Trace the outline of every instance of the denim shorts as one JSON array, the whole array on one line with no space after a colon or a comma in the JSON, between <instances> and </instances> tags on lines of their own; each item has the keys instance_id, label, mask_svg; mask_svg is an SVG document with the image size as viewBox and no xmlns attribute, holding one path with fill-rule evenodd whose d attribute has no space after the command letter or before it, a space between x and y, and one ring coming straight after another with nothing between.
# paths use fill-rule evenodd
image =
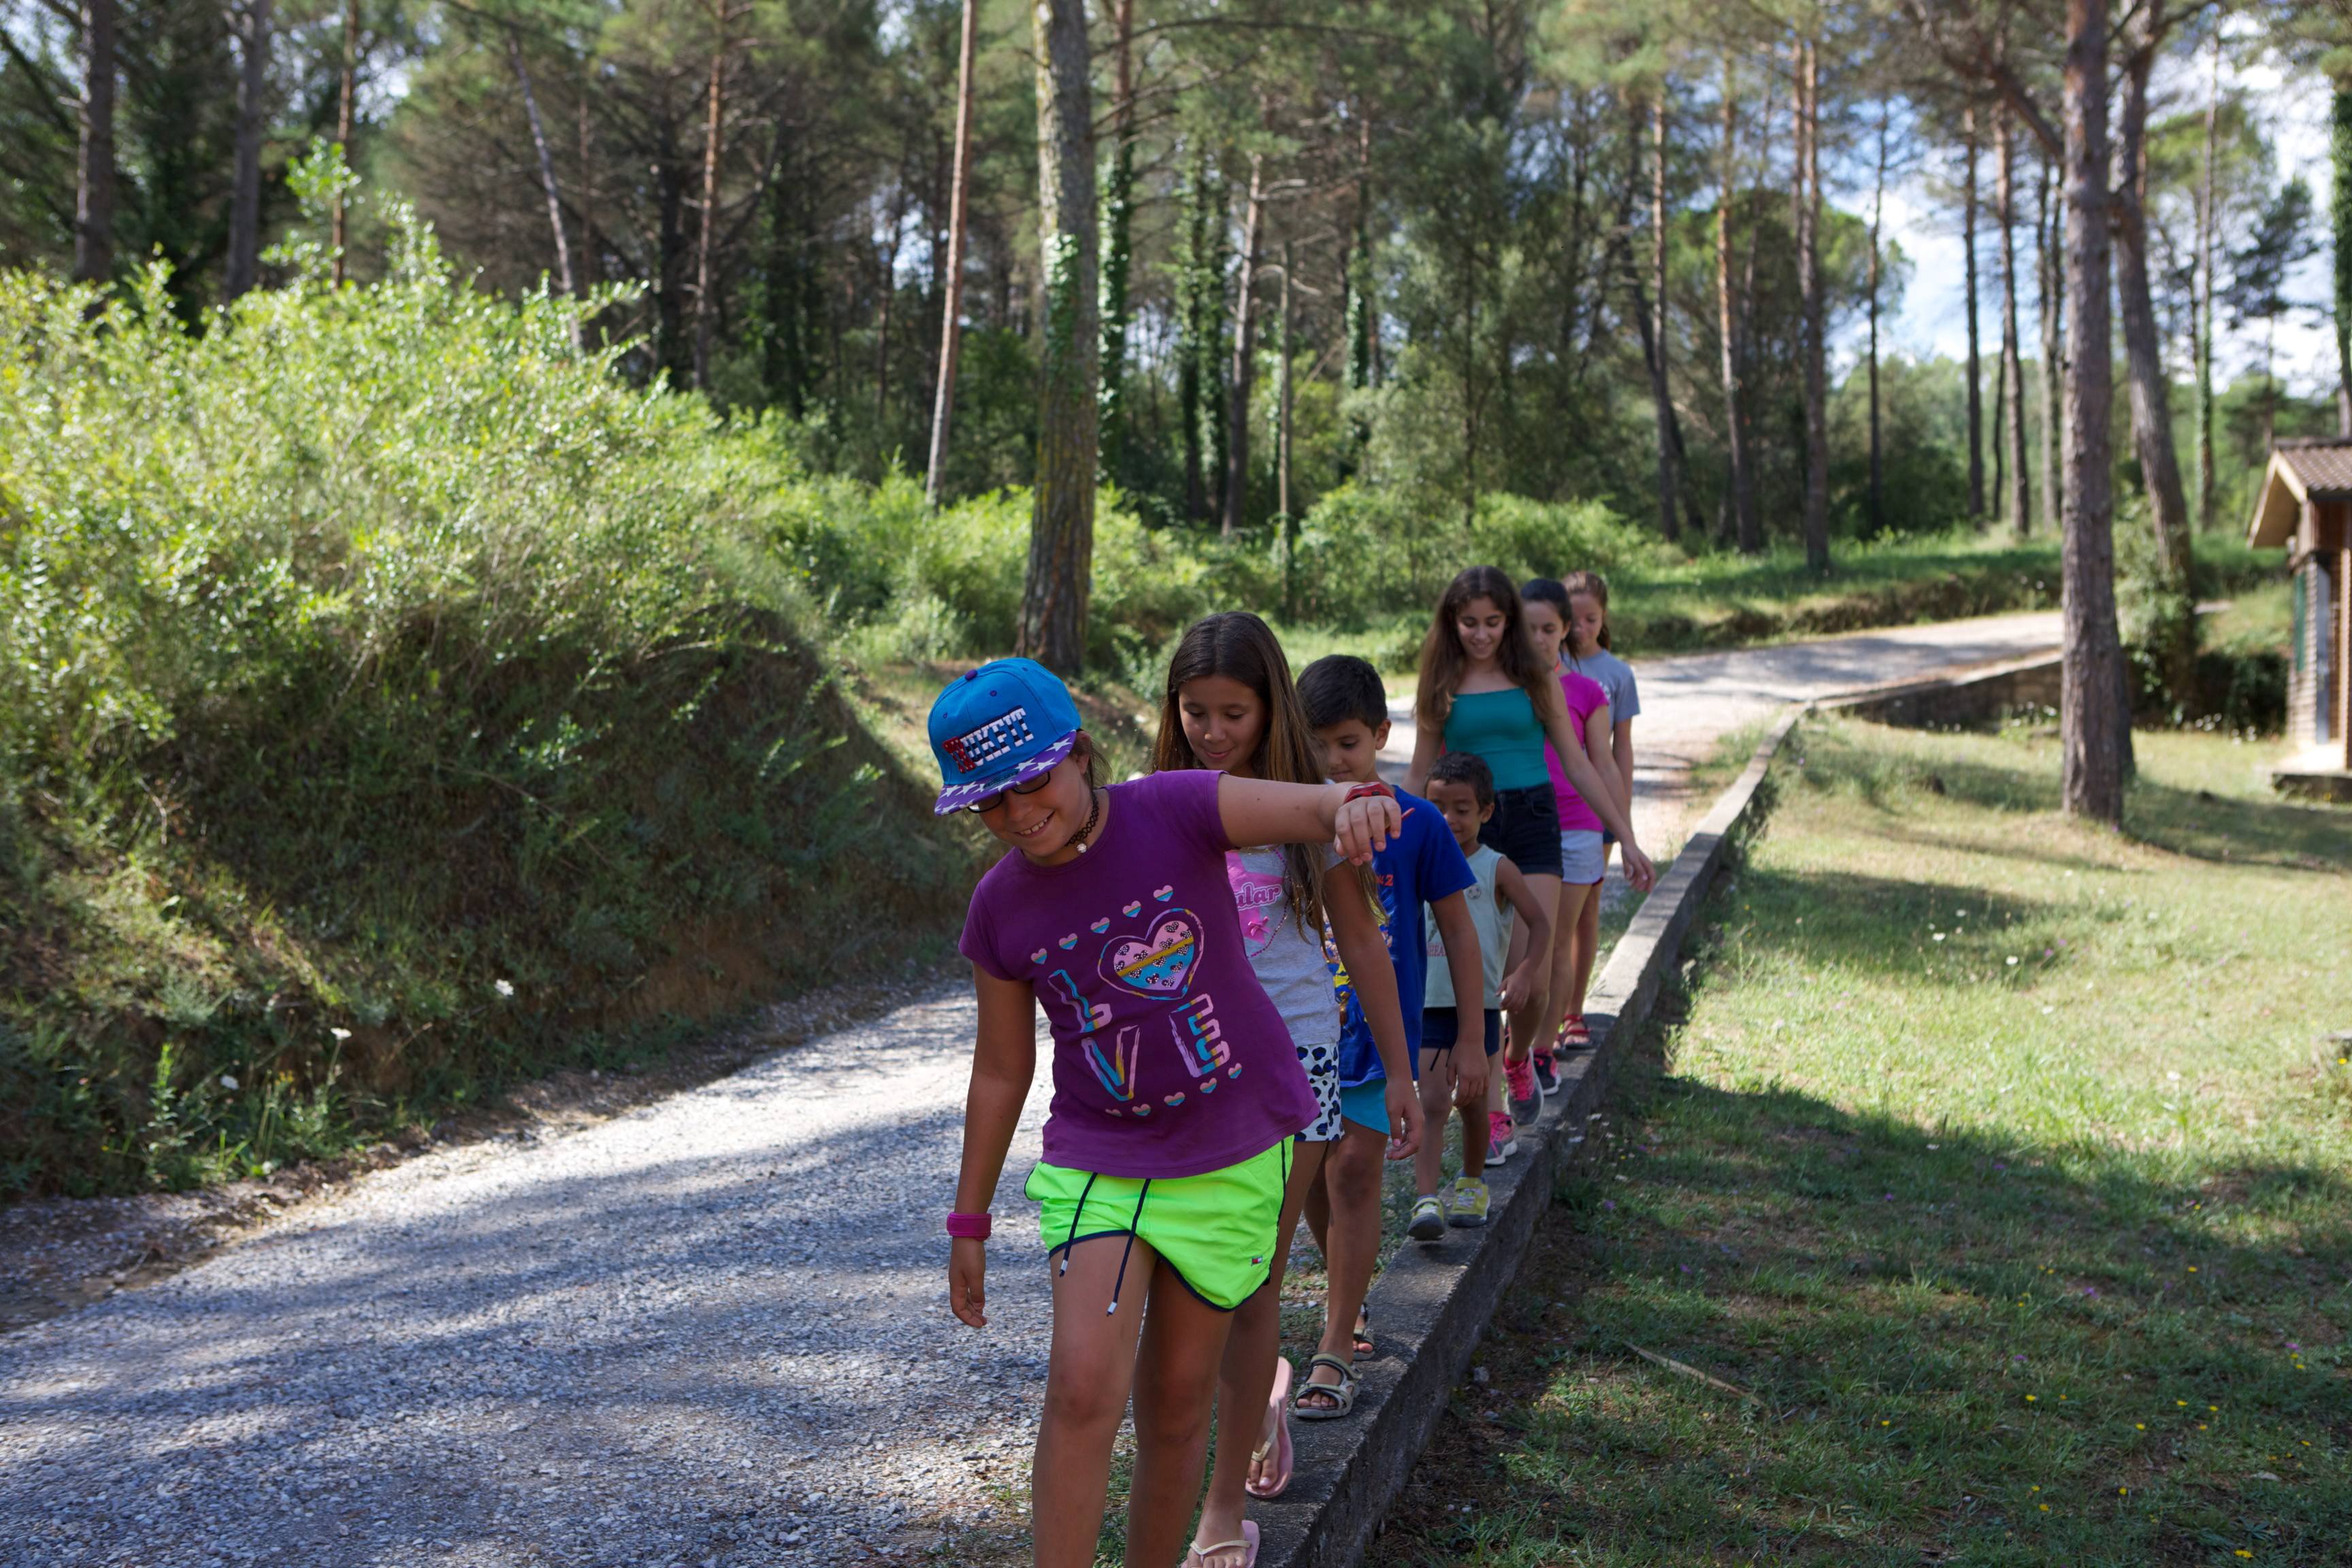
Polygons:
<instances>
[{"instance_id":1,"label":"denim shorts","mask_svg":"<svg viewBox=\"0 0 2352 1568\"><path fill-rule=\"evenodd\" d=\"M1423 1051L1441 1051L1452 1049L1458 1039L1458 1014L1455 1008L1449 1006L1426 1008L1423 1015ZM1501 1014L1499 1009L1490 1008L1483 1010L1484 1052L1490 1057L1500 1050Z\"/></svg>"},{"instance_id":2,"label":"denim shorts","mask_svg":"<svg viewBox=\"0 0 2352 1568\"><path fill-rule=\"evenodd\" d=\"M1554 787L1549 784L1496 791L1493 814L1480 830L1479 840L1512 861L1523 875L1541 875L1558 878L1561 875L1559 820Z\"/></svg>"}]
</instances>

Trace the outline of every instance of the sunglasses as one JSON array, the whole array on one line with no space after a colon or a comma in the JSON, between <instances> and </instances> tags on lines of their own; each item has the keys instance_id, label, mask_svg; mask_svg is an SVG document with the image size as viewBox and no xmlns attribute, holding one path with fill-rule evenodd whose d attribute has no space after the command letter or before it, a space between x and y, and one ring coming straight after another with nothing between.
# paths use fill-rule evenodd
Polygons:
<instances>
[{"instance_id":1,"label":"sunglasses","mask_svg":"<svg viewBox=\"0 0 2352 1568\"><path fill-rule=\"evenodd\" d=\"M1009 786L1006 790L996 792L979 797L963 809L974 814L982 814L994 810L1003 804L1008 795L1028 795L1042 790L1050 781L1055 770L1049 769L1031 779Z\"/></svg>"}]
</instances>

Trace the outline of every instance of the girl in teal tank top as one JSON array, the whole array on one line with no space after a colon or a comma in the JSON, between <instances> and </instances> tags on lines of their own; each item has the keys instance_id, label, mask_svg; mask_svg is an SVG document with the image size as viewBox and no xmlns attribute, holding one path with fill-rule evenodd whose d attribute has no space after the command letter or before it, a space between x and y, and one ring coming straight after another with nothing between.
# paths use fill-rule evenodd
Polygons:
<instances>
[{"instance_id":1,"label":"girl in teal tank top","mask_svg":"<svg viewBox=\"0 0 2352 1568\"><path fill-rule=\"evenodd\" d=\"M1559 755L1570 781L1622 842L1627 879L1643 893L1654 883L1654 868L1634 842L1632 823L1576 738L1558 679L1536 653L1515 584L1494 566L1479 566L1460 573L1445 590L1423 647L1415 710L1416 740L1405 790L1419 795L1444 751L1470 752L1485 760L1494 778L1497 803L1480 837L1517 866L1538 900L1556 920L1561 869L1559 816L1545 754L1546 742ZM1548 950L1532 967L1548 985L1510 1009L1505 1067L1514 1116L1530 1121L1542 1106L1529 1058L1549 1012L1548 981L1554 966Z\"/></svg>"},{"instance_id":2,"label":"girl in teal tank top","mask_svg":"<svg viewBox=\"0 0 2352 1568\"><path fill-rule=\"evenodd\" d=\"M1486 763L1497 790L1522 789L1550 782L1545 757L1545 732L1537 716L1531 696L1515 685L1501 690L1457 693L1445 717L1443 730L1444 750L1475 753Z\"/></svg>"}]
</instances>

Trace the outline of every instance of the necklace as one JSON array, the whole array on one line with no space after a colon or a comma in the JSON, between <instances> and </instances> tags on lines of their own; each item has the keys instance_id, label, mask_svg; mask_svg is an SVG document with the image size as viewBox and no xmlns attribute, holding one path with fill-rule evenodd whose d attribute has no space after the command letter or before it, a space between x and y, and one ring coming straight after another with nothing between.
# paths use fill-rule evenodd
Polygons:
<instances>
[{"instance_id":1,"label":"necklace","mask_svg":"<svg viewBox=\"0 0 2352 1568\"><path fill-rule=\"evenodd\" d=\"M1072 841L1080 856L1087 853L1090 847L1089 841L1099 819L1103 798L1102 791L1090 791L1090 809L1088 818Z\"/></svg>"}]
</instances>

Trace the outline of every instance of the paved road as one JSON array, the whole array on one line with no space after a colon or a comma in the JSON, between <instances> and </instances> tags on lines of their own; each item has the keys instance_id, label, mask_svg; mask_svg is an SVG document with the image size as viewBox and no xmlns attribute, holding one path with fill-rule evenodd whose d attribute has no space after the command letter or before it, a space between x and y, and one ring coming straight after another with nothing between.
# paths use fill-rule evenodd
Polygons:
<instances>
[{"instance_id":1,"label":"paved road","mask_svg":"<svg viewBox=\"0 0 2352 1568\"><path fill-rule=\"evenodd\" d=\"M2058 648L2062 637L2060 613L2048 611L1886 629L1756 648L1633 660L1643 710L1635 722L1635 830L1654 857L1675 849L1704 805L1688 798L1688 769L1710 757L1720 739L1786 705L1936 673L1949 673ZM1401 776L1415 742L1409 697L1392 705L1391 742L1382 759Z\"/></svg>"},{"instance_id":2,"label":"paved road","mask_svg":"<svg viewBox=\"0 0 2352 1568\"><path fill-rule=\"evenodd\" d=\"M1037 1155L1044 1083L1024 1117L1001 1197L986 1334L956 1326L942 1310L937 1219L953 1183L972 1008L954 994L764 1059L735 1076L566 1137L449 1150L363 1179L175 1278L0 1339L0 1538L8 1564L238 1565L835 1564L906 1554L938 1539L941 1526L1013 1527L1007 1506L1024 1479L1046 1349L1045 1268L1019 1186ZM2045 614L1642 663L1642 832L1663 848L1675 772L1723 734L1784 700L2015 656L2055 642L2056 617Z\"/></svg>"}]
</instances>

